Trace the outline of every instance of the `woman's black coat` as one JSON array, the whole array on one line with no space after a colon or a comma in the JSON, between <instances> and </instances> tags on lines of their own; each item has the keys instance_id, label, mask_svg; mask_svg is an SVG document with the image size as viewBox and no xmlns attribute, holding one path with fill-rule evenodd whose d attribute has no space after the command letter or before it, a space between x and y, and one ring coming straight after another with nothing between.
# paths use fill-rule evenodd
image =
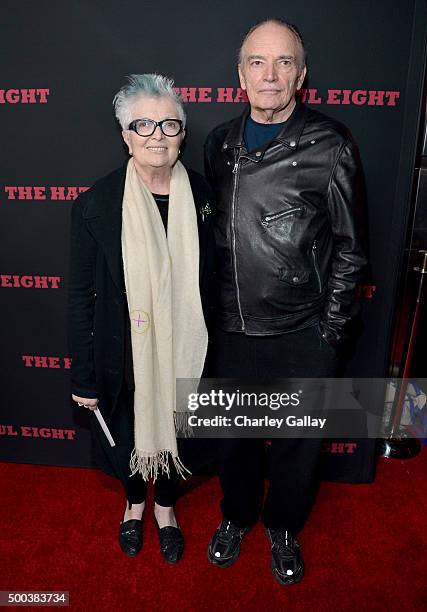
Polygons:
<instances>
[{"instance_id":1,"label":"woman's black coat","mask_svg":"<svg viewBox=\"0 0 427 612\"><path fill-rule=\"evenodd\" d=\"M101 179L90 189L75 200L72 210L71 251L68 305L69 339L72 360L71 375L71 391L76 395L87 398L98 398L101 410L106 420L110 418L123 383L124 370L126 325L129 317L124 280L121 244L122 216L122 204L126 173L126 165ZM204 178L194 171L187 170L196 207L200 246L200 284L202 304L206 322L209 327L211 279L213 271L213 245L211 213L213 206L212 192Z\"/></svg>"}]
</instances>

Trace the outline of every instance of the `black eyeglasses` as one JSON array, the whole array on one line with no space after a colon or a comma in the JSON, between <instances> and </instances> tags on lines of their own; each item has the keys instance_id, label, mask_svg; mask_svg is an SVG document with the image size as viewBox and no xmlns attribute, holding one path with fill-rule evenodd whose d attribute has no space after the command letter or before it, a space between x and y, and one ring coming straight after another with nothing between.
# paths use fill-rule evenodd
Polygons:
<instances>
[{"instance_id":1,"label":"black eyeglasses","mask_svg":"<svg viewBox=\"0 0 427 612\"><path fill-rule=\"evenodd\" d=\"M183 131L183 121L176 119L168 118L158 122L147 118L133 120L129 125L128 129L136 132L139 136L146 137L151 136L155 131L158 125L165 136L172 137L176 136Z\"/></svg>"}]
</instances>

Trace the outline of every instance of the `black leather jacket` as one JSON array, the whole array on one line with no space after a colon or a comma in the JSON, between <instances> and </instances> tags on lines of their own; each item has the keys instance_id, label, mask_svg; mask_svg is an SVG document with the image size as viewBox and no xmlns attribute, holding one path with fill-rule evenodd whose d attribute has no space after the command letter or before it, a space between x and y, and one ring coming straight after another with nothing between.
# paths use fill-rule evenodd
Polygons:
<instances>
[{"instance_id":1,"label":"black leather jacket","mask_svg":"<svg viewBox=\"0 0 427 612\"><path fill-rule=\"evenodd\" d=\"M364 190L361 168L356 147L347 129L334 120L299 103L277 137L260 150L247 152L242 135L249 109L240 117L218 127L211 132L205 144L206 175L216 193L217 201L215 232L217 255L218 324L226 331L239 331L251 335L271 335L300 329L318 322L320 333L331 345L338 346L345 336L345 329L354 314L355 289L366 261L360 238L360 212L363 206Z\"/></svg>"}]
</instances>

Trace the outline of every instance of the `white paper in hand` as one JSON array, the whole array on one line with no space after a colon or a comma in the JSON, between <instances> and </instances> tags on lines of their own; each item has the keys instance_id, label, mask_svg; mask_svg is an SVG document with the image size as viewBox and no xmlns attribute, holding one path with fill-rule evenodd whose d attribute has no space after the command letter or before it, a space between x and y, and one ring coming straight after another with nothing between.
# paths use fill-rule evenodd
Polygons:
<instances>
[{"instance_id":1,"label":"white paper in hand","mask_svg":"<svg viewBox=\"0 0 427 612\"><path fill-rule=\"evenodd\" d=\"M98 407L93 411L98 420L102 429L110 444L112 448L113 447L115 446L115 443L110 432L106 423Z\"/></svg>"}]
</instances>

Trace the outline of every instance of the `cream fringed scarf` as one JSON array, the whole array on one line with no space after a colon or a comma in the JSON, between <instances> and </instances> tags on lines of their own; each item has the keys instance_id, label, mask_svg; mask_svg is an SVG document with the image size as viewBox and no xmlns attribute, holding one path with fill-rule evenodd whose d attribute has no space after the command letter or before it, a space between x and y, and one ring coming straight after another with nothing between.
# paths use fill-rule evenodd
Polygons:
<instances>
[{"instance_id":1,"label":"cream fringed scarf","mask_svg":"<svg viewBox=\"0 0 427 612\"><path fill-rule=\"evenodd\" d=\"M152 195L137 174L132 157L128 162L123 203L122 247L125 281L131 325L131 339L135 385L134 402L135 426L135 447L132 453L130 465L132 475L139 471L145 481L162 473L169 475L169 460L173 461L178 473L183 477L186 469L178 456L174 418L177 378L199 378L202 372L207 348L207 333L202 310L199 286L199 247L196 211L187 172L179 160L173 168L170 186L167 239L159 211Z\"/></svg>"}]
</instances>

